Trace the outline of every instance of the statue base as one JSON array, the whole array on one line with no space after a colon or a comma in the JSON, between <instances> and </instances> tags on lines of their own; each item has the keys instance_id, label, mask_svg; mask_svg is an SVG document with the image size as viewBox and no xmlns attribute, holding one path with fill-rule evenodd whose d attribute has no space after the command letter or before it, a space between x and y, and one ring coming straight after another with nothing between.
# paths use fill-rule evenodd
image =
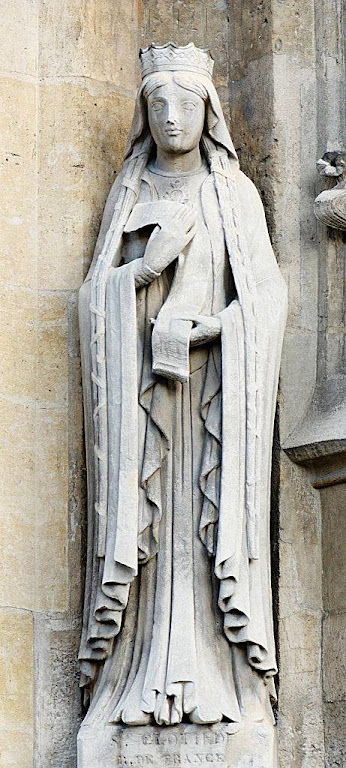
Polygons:
<instances>
[{"instance_id":1,"label":"statue base","mask_svg":"<svg viewBox=\"0 0 346 768\"><path fill-rule=\"evenodd\" d=\"M204 768L276 768L276 728L267 718L260 721L251 721L244 718L240 727L230 723L219 723L212 726L183 724L175 726L134 726L112 725L97 727L82 724L78 738L78 768L191 768L195 766Z\"/></svg>"}]
</instances>

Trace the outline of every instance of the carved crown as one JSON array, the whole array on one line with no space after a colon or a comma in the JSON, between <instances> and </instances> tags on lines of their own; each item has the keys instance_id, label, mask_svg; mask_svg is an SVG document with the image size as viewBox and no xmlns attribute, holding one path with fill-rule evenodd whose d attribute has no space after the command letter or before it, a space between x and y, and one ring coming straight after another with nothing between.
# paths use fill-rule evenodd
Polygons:
<instances>
[{"instance_id":1,"label":"carved crown","mask_svg":"<svg viewBox=\"0 0 346 768\"><path fill-rule=\"evenodd\" d=\"M173 42L170 42L162 46L152 44L140 51L140 55L142 67L142 78L149 74L160 71L187 71L196 72L205 75L211 79L212 75L214 62L208 50L197 48L192 42L185 46L181 47L176 46Z\"/></svg>"}]
</instances>

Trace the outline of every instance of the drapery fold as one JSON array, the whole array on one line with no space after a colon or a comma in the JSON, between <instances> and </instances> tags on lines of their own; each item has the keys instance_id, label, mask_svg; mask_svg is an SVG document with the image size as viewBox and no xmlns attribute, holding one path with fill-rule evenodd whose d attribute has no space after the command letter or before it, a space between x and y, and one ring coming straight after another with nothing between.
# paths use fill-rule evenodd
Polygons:
<instances>
[{"instance_id":1,"label":"drapery fold","mask_svg":"<svg viewBox=\"0 0 346 768\"><path fill-rule=\"evenodd\" d=\"M219 582L219 606L224 616L224 632L231 643L246 644L249 664L270 678L276 670L271 607L269 532L269 508L271 449L278 374L285 314L285 290L270 245L261 204L252 184L238 171L238 191L243 214L249 207L253 215L247 227L247 238L257 286L256 313L256 351L258 368L256 425L257 455L256 509L259 521L259 558L249 558L245 513L246 393L244 347L244 319L240 302L236 298L221 314L221 361L209 356L208 371L201 405L205 426L205 441L200 479L204 499L199 530L201 538L211 556L215 558L215 572ZM108 505L106 518L94 517L93 458L94 442L92 422L86 417L89 512L87 581L84 626L80 654L84 685L94 679L99 662L110 656L115 636L119 633L130 586L138 571L138 564L153 557L159 544L160 504L160 467L170 447L170 387L175 386L153 376L150 366L150 328L146 330L145 349L138 350L138 297L136 293L135 262L108 270L105 319L106 327L107 419L109 433L108 470ZM91 400L89 330L89 283L81 289L80 307L85 412L87 416ZM216 194L207 195L206 224L219 216ZM144 446L139 447L137 442L139 405L146 424ZM153 316L166 297L152 290ZM105 550L98 548L100 527L104 532ZM211 187L213 183L211 176L207 183Z\"/></svg>"}]
</instances>

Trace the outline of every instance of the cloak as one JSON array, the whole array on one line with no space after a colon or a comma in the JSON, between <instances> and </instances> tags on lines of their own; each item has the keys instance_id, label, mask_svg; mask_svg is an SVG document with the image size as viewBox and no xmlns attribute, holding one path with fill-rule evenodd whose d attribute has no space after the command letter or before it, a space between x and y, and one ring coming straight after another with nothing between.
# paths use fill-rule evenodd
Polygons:
<instances>
[{"instance_id":1,"label":"cloak","mask_svg":"<svg viewBox=\"0 0 346 768\"><path fill-rule=\"evenodd\" d=\"M224 631L229 641L246 647L248 663L270 680L276 671L271 599L269 522L272 439L282 341L286 315L286 287L279 271L270 243L262 204L254 185L240 170L215 89L210 80L201 77L210 97L206 106L206 127L201 144L210 167L208 203L204 210L206 224L212 236L218 218L238 295L220 315L222 375L221 476L218 509L208 495L207 473L201 480L206 501L201 516L199 535L214 560L215 573L219 582L219 605L224 617ZM153 480L146 488L152 512L143 529L139 513L141 488L139 447L133 437L138 434L138 368L136 296L138 260L122 265L123 231L139 193L153 142L148 131L143 93L144 81L138 94L129 146L124 165L109 195L91 269L80 291L80 321L88 484L88 552L83 630L80 651L82 685L92 687L100 664L111 655L115 637L120 631L131 585L141 565L157 552L160 511L155 494L155 466L147 476ZM148 390L155 375L148 371ZM165 439L164 423L160 432Z\"/></svg>"}]
</instances>

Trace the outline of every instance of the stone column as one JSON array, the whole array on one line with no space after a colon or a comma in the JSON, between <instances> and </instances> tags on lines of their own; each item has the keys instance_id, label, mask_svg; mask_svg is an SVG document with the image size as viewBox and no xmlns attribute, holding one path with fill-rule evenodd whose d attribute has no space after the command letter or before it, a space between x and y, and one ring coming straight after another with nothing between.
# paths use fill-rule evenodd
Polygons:
<instances>
[{"instance_id":1,"label":"stone column","mask_svg":"<svg viewBox=\"0 0 346 768\"><path fill-rule=\"evenodd\" d=\"M81 710L76 658L79 643L84 546L84 459L82 451L82 406L76 300L91 257L106 196L121 162L132 113L137 63L137 3L111 0L94 1L16 0L1 7L2 25L0 53L2 206L1 211L1 288L2 340L0 401L3 436L1 448L1 495L0 624L1 628L0 765L4 768L60 768L75 765L76 737Z\"/></svg>"},{"instance_id":2,"label":"stone column","mask_svg":"<svg viewBox=\"0 0 346 768\"><path fill-rule=\"evenodd\" d=\"M320 768L340 754L341 713L340 709L342 670L337 638L342 624L344 608L340 593L331 601L331 580L336 576L332 561L332 538L337 528L342 539L340 519L345 486L337 485L345 476L345 390L343 333L344 247L341 238L316 222L313 210L317 178L315 161L327 150L341 149L340 142L345 135L344 90L344 34L342 4L336 0L294 2L276 0L260 3L230 1L230 114L235 145L240 148L241 166L257 184L264 200L274 248L289 289L289 315L282 360L274 466L273 507L273 567L279 665L278 743L281 768ZM340 592L341 573L334 584ZM340 544L334 542L338 559Z\"/></svg>"}]
</instances>

